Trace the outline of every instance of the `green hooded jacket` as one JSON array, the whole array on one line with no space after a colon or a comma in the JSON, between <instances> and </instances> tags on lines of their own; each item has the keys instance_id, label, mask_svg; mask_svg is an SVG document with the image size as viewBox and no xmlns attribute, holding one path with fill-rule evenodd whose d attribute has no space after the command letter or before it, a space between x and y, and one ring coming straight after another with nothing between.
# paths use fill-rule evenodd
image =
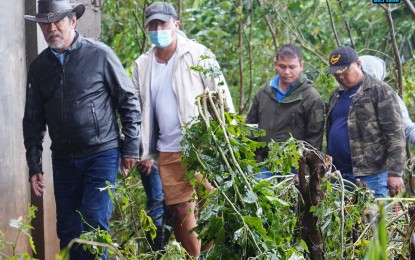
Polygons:
<instances>
[{"instance_id":1,"label":"green hooded jacket","mask_svg":"<svg viewBox=\"0 0 415 260\"><path fill-rule=\"evenodd\" d=\"M278 142L282 142L287 140L291 136L299 140L305 141L317 149L321 149L324 131L324 103L321 97L314 87L312 81L308 79L306 75L301 73L295 85L280 103L276 97L276 89L271 85L272 79L260 88L255 95L252 105L246 118L246 122L250 124L258 124L258 127L266 131L266 136L260 137L256 140L269 143L271 139ZM260 162L267 157L267 148L257 152L257 158Z\"/></svg>"}]
</instances>

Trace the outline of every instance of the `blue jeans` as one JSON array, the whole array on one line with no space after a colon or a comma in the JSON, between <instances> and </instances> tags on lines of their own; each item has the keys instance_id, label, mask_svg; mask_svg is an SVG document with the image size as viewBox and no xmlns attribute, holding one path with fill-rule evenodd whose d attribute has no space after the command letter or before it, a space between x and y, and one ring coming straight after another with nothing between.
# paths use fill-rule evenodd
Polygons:
<instances>
[{"instance_id":1,"label":"blue jeans","mask_svg":"<svg viewBox=\"0 0 415 260\"><path fill-rule=\"evenodd\" d=\"M115 185L117 173L119 168L120 158L120 154L118 148L112 149L76 159L60 158L56 156L52 156L53 172L53 180L56 205L57 225L57 232L61 249L65 248L73 238L77 238L84 232L91 231L91 227L109 231L108 222L111 216L112 206L112 202L107 190L101 191L100 188L108 187L107 181ZM95 256L83 250L82 246L75 245L71 248L70 259L95 259ZM79 211L84 219L89 225L84 224L79 213L76 211Z\"/></svg>"},{"instance_id":2,"label":"blue jeans","mask_svg":"<svg viewBox=\"0 0 415 260\"><path fill-rule=\"evenodd\" d=\"M152 219L155 225L159 226L163 225L164 205L163 198L164 200L164 195L162 189L162 185L157 166L153 165L151 169L150 175L147 175L141 171L140 174L142 182L147 198L147 213Z\"/></svg>"},{"instance_id":3,"label":"blue jeans","mask_svg":"<svg viewBox=\"0 0 415 260\"><path fill-rule=\"evenodd\" d=\"M260 173L255 175L255 178L258 179L267 179L276 175L280 175L281 176L282 174L278 172L279 173L274 173L269 170L271 169L265 168L261 168L260 171ZM293 174L297 174L297 171L293 166L291 172Z\"/></svg>"},{"instance_id":4,"label":"blue jeans","mask_svg":"<svg viewBox=\"0 0 415 260\"><path fill-rule=\"evenodd\" d=\"M353 176L353 173L342 173L343 178L353 183L354 183L357 178L360 179L360 184L366 183L368 189L370 189L374 191L374 196L377 198L385 198L387 195L388 191L388 187L387 183L388 179L388 173L386 172L383 172L379 173L367 176L361 176L357 177Z\"/></svg>"},{"instance_id":5,"label":"blue jeans","mask_svg":"<svg viewBox=\"0 0 415 260\"><path fill-rule=\"evenodd\" d=\"M255 175L255 178L258 179L267 179L275 175L274 173L269 170L271 169L265 168L261 168L260 171L260 173Z\"/></svg>"}]
</instances>

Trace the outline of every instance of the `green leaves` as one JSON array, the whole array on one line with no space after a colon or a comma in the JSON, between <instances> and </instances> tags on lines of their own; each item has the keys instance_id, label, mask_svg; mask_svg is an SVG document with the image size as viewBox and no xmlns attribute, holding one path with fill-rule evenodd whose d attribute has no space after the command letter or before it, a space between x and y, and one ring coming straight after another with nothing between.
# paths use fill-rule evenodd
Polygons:
<instances>
[{"instance_id":1,"label":"green leaves","mask_svg":"<svg viewBox=\"0 0 415 260\"><path fill-rule=\"evenodd\" d=\"M291 173L293 169L298 170L298 166L299 160L302 155L302 144L297 142L294 137L290 137L286 142L280 143L276 142L272 140L268 145L269 149L268 157L264 161L264 166L268 168L271 172L278 173L286 174Z\"/></svg>"},{"instance_id":2,"label":"green leaves","mask_svg":"<svg viewBox=\"0 0 415 260\"><path fill-rule=\"evenodd\" d=\"M208 206L202 209L201 216L196 229L203 244L213 239L216 246L205 255L219 257L229 256L246 258L256 256L275 249L279 257L287 259L288 251L291 256L296 249L292 249L288 242L292 239L296 219L292 217L293 212L289 203L284 200L295 193L285 191L294 185L289 181L277 187L271 186L269 181L261 181L253 176L259 172L259 166L255 159L255 150L260 147L264 147L265 143L259 143L253 140L252 136L264 135L263 131L247 126L242 117L224 112L212 105L218 102L207 102L207 100L218 97L210 92L198 97L202 100L197 102L200 112L199 116L186 126L184 136L182 140L183 154L183 162L189 166L187 177L191 178L195 172L199 172L216 187L215 193L205 197ZM296 160L297 155L287 155L298 147L293 139L286 144L280 144L285 148L280 150L279 155ZM207 114L213 114L215 117L203 118ZM289 165L290 170L295 163L291 161Z\"/></svg>"},{"instance_id":3,"label":"green leaves","mask_svg":"<svg viewBox=\"0 0 415 260\"><path fill-rule=\"evenodd\" d=\"M31 222L35 217L35 213L38 208L32 205L28 205L28 210L26 218L21 216L16 219L11 219L9 222L9 226L17 231L17 234L12 243L7 240L7 234L0 231L0 259L6 258L9 259L32 259L27 252L18 252L19 245L17 244L20 240L20 236L23 234L27 237L31 248L34 253L36 253L36 249L34 243L33 238L31 235L31 230L34 228L31 226ZM6 254L11 252L11 255Z\"/></svg>"},{"instance_id":4,"label":"green leaves","mask_svg":"<svg viewBox=\"0 0 415 260\"><path fill-rule=\"evenodd\" d=\"M244 216L245 223L251 228L252 228L257 231L260 235L265 236L267 232L266 231L263 226L261 218L257 217L248 216Z\"/></svg>"},{"instance_id":5,"label":"green leaves","mask_svg":"<svg viewBox=\"0 0 415 260\"><path fill-rule=\"evenodd\" d=\"M387 260L388 258L387 250L388 242L386 225L385 216L385 211L383 203L380 204L380 209L378 218L378 222L374 228L374 236L371 241L369 247L369 249L367 253L364 258L364 260L378 259L379 260Z\"/></svg>"},{"instance_id":6,"label":"green leaves","mask_svg":"<svg viewBox=\"0 0 415 260\"><path fill-rule=\"evenodd\" d=\"M143 208L140 211L140 224L141 224L143 228L142 229L146 232L144 233L149 233L152 239L154 239L156 236L157 227L155 226L151 217L147 215Z\"/></svg>"}]
</instances>

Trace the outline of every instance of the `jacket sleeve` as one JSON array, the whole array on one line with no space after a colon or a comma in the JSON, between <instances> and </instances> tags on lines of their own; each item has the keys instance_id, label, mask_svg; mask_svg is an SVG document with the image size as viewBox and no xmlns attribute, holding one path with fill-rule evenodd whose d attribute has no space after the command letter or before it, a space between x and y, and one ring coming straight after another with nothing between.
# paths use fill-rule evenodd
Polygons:
<instances>
[{"instance_id":1,"label":"jacket sleeve","mask_svg":"<svg viewBox=\"0 0 415 260\"><path fill-rule=\"evenodd\" d=\"M415 144L415 124L411 119L407 108L402 99L398 96L399 105L401 110L401 114L402 114L405 132L405 136L408 141L412 144Z\"/></svg>"},{"instance_id":2,"label":"jacket sleeve","mask_svg":"<svg viewBox=\"0 0 415 260\"><path fill-rule=\"evenodd\" d=\"M398 97L390 87L384 85L382 88L383 90L379 96L377 102L377 116L380 127L384 137L385 145L387 152L386 164L389 176L402 176L405 160L405 138L401 111L399 105Z\"/></svg>"},{"instance_id":3,"label":"jacket sleeve","mask_svg":"<svg viewBox=\"0 0 415 260\"><path fill-rule=\"evenodd\" d=\"M141 111L139 101L136 95L131 81L127 75L121 63L115 53L111 50L107 52L105 68L105 80L110 90L112 101L119 116L122 127L122 132L124 137L123 144L121 148L121 153L122 157L139 158L139 145L140 139L139 126L141 123Z\"/></svg>"},{"instance_id":4,"label":"jacket sleeve","mask_svg":"<svg viewBox=\"0 0 415 260\"><path fill-rule=\"evenodd\" d=\"M44 137L46 133L46 123L45 116L43 108L41 101L41 97L40 92L38 87L31 76L31 70L29 70L28 79L26 89L26 100L23 121L23 132L24 144L26 151L26 157L27 163L29 170L29 180L32 175L40 172L43 173L42 166L42 155L43 149L42 145Z\"/></svg>"},{"instance_id":5,"label":"jacket sleeve","mask_svg":"<svg viewBox=\"0 0 415 260\"><path fill-rule=\"evenodd\" d=\"M202 62L200 63L204 70L204 76L202 76L203 84L211 90L216 91L222 90L226 99L226 105L230 113L235 113L235 108L232 99L231 94L223 74L217 61L214 54L210 50L206 48L203 54L204 58L200 57Z\"/></svg>"},{"instance_id":6,"label":"jacket sleeve","mask_svg":"<svg viewBox=\"0 0 415 260\"><path fill-rule=\"evenodd\" d=\"M215 58L213 61L213 66L219 70L219 72L218 79L215 79L215 82L216 86L219 86L219 90L222 90L226 99L225 101L230 113L234 113L236 112L235 109L230 91L223 74L221 70L219 64Z\"/></svg>"},{"instance_id":7,"label":"jacket sleeve","mask_svg":"<svg viewBox=\"0 0 415 260\"><path fill-rule=\"evenodd\" d=\"M306 118L305 125L306 131L304 140L310 144L316 149L321 150L322 148L322 144L324 133L325 116L324 113L324 103L317 91L313 87L312 94L307 102L310 106L305 107L306 111Z\"/></svg>"},{"instance_id":8,"label":"jacket sleeve","mask_svg":"<svg viewBox=\"0 0 415 260\"><path fill-rule=\"evenodd\" d=\"M246 123L251 124L256 124L259 122L258 113L259 100L258 95L258 91L257 93L254 97L253 102L250 108L246 117Z\"/></svg>"},{"instance_id":9,"label":"jacket sleeve","mask_svg":"<svg viewBox=\"0 0 415 260\"><path fill-rule=\"evenodd\" d=\"M138 79L139 77L138 72L139 74L139 69L137 63L134 63L133 71L132 74L132 78L131 78L134 90L134 92L138 99L141 100L140 97L139 81Z\"/></svg>"}]
</instances>

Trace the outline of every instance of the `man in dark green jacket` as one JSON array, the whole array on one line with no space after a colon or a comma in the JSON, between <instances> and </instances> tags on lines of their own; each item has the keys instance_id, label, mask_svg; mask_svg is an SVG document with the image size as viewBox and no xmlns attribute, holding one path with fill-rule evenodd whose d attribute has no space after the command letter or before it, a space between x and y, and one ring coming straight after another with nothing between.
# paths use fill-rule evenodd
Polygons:
<instances>
[{"instance_id":1,"label":"man in dark green jacket","mask_svg":"<svg viewBox=\"0 0 415 260\"><path fill-rule=\"evenodd\" d=\"M302 73L304 64L301 52L299 48L292 44L286 44L279 49L274 64L277 75L267 82L259 89L254 98L253 103L247 115L246 122L250 124L258 124L258 127L266 131L266 135L257 140L268 143L272 140L279 142L285 141L291 136L299 140L303 140L318 149L321 149L324 130L324 104L319 94L313 86L312 81L308 79L306 75ZM268 149L263 149L257 152L257 161L262 161L267 157Z\"/></svg>"}]
</instances>

